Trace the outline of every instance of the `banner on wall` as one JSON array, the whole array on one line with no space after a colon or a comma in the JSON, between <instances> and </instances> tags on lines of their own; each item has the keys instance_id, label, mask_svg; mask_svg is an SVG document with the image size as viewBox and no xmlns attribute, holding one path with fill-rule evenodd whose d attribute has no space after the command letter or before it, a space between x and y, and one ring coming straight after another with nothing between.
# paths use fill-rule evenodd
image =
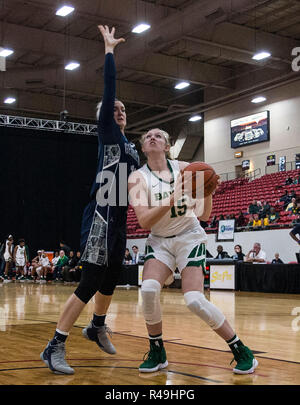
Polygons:
<instances>
[{"instance_id":1,"label":"banner on wall","mask_svg":"<svg viewBox=\"0 0 300 405\"><path fill-rule=\"evenodd\" d=\"M234 236L235 220L233 219L229 219L231 220L220 220L219 223L218 228L217 241L234 241Z\"/></svg>"},{"instance_id":2,"label":"banner on wall","mask_svg":"<svg viewBox=\"0 0 300 405\"><path fill-rule=\"evenodd\" d=\"M300 153L296 154L295 159L295 163L296 169L300 169L300 154L298 154Z\"/></svg>"},{"instance_id":3,"label":"banner on wall","mask_svg":"<svg viewBox=\"0 0 300 405\"><path fill-rule=\"evenodd\" d=\"M268 155L267 158L267 166L270 166L275 165L276 161L276 159L275 155Z\"/></svg>"},{"instance_id":4,"label":"banner on wall","mask_svg":"<svg viewBox=\"0 0 300 405\"><path fill-rule=\"evenodd\" d=\"M281 156L279 159L279 171L286 171L286 156Z\"/></svg>"},{"instance_id":5,"label":"banner on wall","mask_svg":"<svg viewBox=\"0 0 300 405\"><path fill-rule=\"evenodd\" d=\"M242 163L242 170L245 171L250 169L250 160L243 160Z\"/></svg>"}]
</instances>

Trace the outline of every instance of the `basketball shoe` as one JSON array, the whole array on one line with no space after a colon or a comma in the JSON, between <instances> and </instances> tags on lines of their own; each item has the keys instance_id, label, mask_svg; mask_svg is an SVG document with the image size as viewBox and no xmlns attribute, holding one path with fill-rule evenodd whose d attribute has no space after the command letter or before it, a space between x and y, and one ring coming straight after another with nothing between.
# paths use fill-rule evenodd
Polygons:
<instances>
[{"instance_id":1,"label":"basketball shoe","mask_svg":"<svg viewBox=\"0 0 300 405\"><path fill-rule=\"evenodd\" d=\"M234 359L232 360L230 364L235 360L237 363L233 371L236 374L248 374L253 373L255 369L258 365L258 361L255 359L253 354L251 350L246 346L239 346L237 351L234 356Z\"/></svg>"},{"instance_id":2,"label":"basketball shoe","mask_svg":"<svg viewBox=\"0 0 300 405\"><path fill-rule=\"evenodd\" d=\"M96 342L100 349L109 354L115 354L116 350L112 343L110 341L107 336L107 332L112 338L112 331L108 328L106 324L97 328L94 324L92 320L87 327L82 330L82 333L85 338L92 341Z\"/></svg>"},{"instance_id":3,"label":"basketball shoe","mask_svg":"<svg viewBox=\"0 0 300 405\"><path fill-rule=\"evenodd\" d=\"M41 360L46 364L48 368L56 374L74 374L74 370L68 365L65 359L65 342L59 342L56 344L51 345L49 342L44 351L40 355Z\"/></svg>"},{"instance_id":4,"label":"basketball shoe","mask_svg":"<svg viewBox=\"0 0 300 405\"><path fill-rule=\"evenodd\" d=\"M158 344L154 344L158 342L150 342L150 351L146 353L145 357L148 353L148 356L146 360L139 366L139 371L142 372L154 372L164 368L168 366L168 362L166 356L165 348L162 345L162 347Z\"/></svg>"}]
</instances>

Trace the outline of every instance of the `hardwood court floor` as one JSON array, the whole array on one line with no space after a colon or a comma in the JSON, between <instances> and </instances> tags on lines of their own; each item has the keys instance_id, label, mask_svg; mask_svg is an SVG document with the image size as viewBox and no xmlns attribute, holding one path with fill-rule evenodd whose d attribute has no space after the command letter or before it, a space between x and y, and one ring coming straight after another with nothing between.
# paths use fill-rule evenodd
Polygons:
<instances>
[{"instance_id":1,"label":"hardwood court floor","mask_svg":"<svg viewBox=\"0 0 300 405\"><path fill-rule=\"evenodd\" d=\"M83 338L81 334L82 327L86 326L93 313L93 301L88 304L73 328L67 342L67 360L75 370L75 374L70 376L62 376L51 373L40 359L39 355L53 334L57 320L66 300L74 290L75 286L9 283L0 286L0 385L114 385L178 385L250 385L300 385L300 329L300 320L296 318L300 311L299 295L270 294L221 291L205 292L206 296L223 311L243 342L255 352L260 364L253 375L234 375L230 363L233 357L226 344L205 324L187 309L180 291L173 289L163 289L161 299L163 311L164 337L169 364L168 368L157 373L141 374L137 369L148 349L148 341L141 308L141 298L139 289L117 289L106 321L114 333L112 338L118 354L111 356L101 351L96 344Z\"/></svg>"}]
</instances>

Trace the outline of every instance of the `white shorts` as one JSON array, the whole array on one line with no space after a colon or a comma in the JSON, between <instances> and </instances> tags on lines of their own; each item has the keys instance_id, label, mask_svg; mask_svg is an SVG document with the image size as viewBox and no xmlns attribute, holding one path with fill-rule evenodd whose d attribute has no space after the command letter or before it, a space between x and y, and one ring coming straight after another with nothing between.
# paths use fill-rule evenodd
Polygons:
<instances>
[{"instance_id":1,"label":"white shorts","mask_svg":"<svg viewBox=\"0 0 300 405\"><path fill-rule=\"evenodd\" d=\"M42 266L40 266L36 268L36 271L38 275L39 277L42 270Z\"/></svg>"},{"instance_id":2,"label":"white shorts","mask_svg":"<svg viewBox=\"0 0 300 405\"><path fill-rule=\"evenodd\" d=\"M25 265L25 258L16 258L16 266L19 267L24 267Z\"/></svg>"},{"instance_id":3,"label":"white shorts","mask_svg":"<svg viewBox=\"0 0 300 405\"><path fill-rule=\"evenodd\" d=\"M4 253L3 257L4 257L5 262L9 262L13 260L11 256L7 253Z\"/></svg>"},{"instance_id":4,"label":"white shorts","mask_svg":"<svg viewBox=\"0 0 300 405\"><path fill-rule=\"evenodd\" d=\"M181 273L184 268L193 266L202 268L204 274L206 274L205 268L206 256L206 240L203 240L202 235L197 232L189 232L181 235L169 238L156 236L150 234L146 242L145 251L145 262L149 259L156 259L168 266L173 273L177 267L180 273Z\"/></svg>"}]
</instances>

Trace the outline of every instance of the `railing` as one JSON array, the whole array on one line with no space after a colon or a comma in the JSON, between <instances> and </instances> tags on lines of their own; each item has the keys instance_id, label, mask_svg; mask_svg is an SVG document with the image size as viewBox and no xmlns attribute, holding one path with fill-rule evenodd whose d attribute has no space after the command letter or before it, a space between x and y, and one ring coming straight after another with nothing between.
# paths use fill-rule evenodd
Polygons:
<instances>
[{"instance_id":1,"label":"railing","mask_svg":"<svg viewBox=\"0 0 300 405\"><path fill-rule=\"evenodd\" d=\"M285 166L285 170L280 170L279 168L279 164L277 164L269 166L265 166L265 174L269 174L276 173L281 171L285 171L294 170L298 167L296 167L296 162L294 161L289 161L291 162L286 162ZM300 168L299 166L298 168Z\"/></svg>"},{"instance_id":2,"label":"railing","mask_svg":"<svg viewBox=\"0 0 300 405\"><path fill-rule=\"evenodd\" d=\"M251 181L255 179L256 178L260 177L261 173L261 169L259 168L253 171L243 172L239 174L235 173L237 172L232 172L219 174L221 181L226 181L238 179L247 178Z\"/></svg>"}]
</instances>

